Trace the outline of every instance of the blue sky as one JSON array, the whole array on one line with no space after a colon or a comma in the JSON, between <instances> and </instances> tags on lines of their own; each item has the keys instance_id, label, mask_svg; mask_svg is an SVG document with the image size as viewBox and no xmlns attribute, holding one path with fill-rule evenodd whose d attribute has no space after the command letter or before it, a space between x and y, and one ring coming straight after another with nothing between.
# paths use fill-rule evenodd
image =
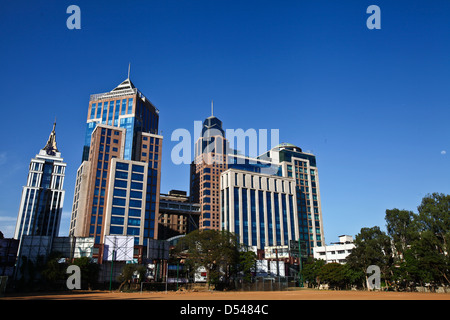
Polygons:
<instances>
[{"instance_id":1,"label":"blue sky","mask_svg":"<svg viewBox=\"0 0 450 320\"><path fill-rule=\"evenodd\" d=\"M132 82L160 109L160 130L164 137L161 192L165 193L172 189L188 190L189 170L188 165L174 165L170 159L170 152L177 142L170 141L170 134L179 127L193 132L194 122L210 115L210 100L214 99L214 114L222 120L225 128L279 129L281 142L290 142L314 153L317 157L326 243L337 241L340 234L356 235L362 227L384 226L385 210L393 208L415 210L425 195L434 192L450 193L450 129L448 125L450 113L450 24L448 20L450 2L445 0L423 1L331 1L253 1L249 0L233 1L76 1L5 1L0 12L0 82L3 139L0 149L0 230L8 237L12 237L18 211L22 187L26 182L29 162L45 144L56 116L58 146L68 166L65 182L66 193L60 235L67 235L77 168L80 164L90 94L110 91L126 78L130 61ZM70 30L66 28L67 6L77 4L81 10L81 30ZM368 30L366 8L373 3L381 7L381 30Z\"/></svg>"}]
</instances>

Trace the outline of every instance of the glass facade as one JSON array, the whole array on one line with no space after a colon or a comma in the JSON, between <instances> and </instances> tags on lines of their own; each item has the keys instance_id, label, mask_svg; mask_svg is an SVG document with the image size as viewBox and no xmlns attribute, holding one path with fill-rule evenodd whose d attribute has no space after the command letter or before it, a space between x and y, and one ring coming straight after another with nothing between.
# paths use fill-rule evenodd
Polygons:
<instances>
[{"instance_id":1,"label":"glass facade","mask_svg":"<svg viewBox=\"0 0 450 320\"><path fill-rule=\"evenodd\" d=\"M133 236L136 244L142 245L146 243L145 237L153 239L157 237L158 208L160 172L158 167L161 160L162 137L157 135L158 130L159 112L147 98L135 88L128 78L116 88L107 93L91 95L83 151L83 161L89 161L89 174L83 187L88 193L87 199L84 209L74 208L72 214L74 218L78 211L87 217L88 227L81 227L76 231L79 236L84 236L94 237L97 244L103 243L104 235L124 235Z\"/></svg>"}]
</instances>

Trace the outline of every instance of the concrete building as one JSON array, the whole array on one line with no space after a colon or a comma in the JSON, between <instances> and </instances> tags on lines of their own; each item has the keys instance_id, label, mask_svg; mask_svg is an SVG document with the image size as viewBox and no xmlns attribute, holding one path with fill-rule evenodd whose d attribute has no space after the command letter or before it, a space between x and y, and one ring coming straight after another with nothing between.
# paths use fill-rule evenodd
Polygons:
<instances>
[{"instance_id":1,"label":"concrete building","mask_svg":"<svg viewBox=\"0 0 450 320\"><path fill-rule=\"evenodd\" d=\"M161 194L159 206L158 237L161 240L166 240L181 235L185 235L194 230L199 229L200 208L200 204L190 202L190 199L187 195L187 191L174 190L170 190L168 194Z\"/></svg>"},{"instance_id":2,"label":"concrete building","mask_svg":"<svg viewBox=\"0 0 450 320\"><path fill-rule=\"evenodd\" d=\"M355 246L353 243L353 237L348 235L341 235L338 242L331 243L331 245L327 245L314 248L314 258L324 260L328 263L334 262L344 264L348 255L349 255Z\"/></svg>"}]
</instances>

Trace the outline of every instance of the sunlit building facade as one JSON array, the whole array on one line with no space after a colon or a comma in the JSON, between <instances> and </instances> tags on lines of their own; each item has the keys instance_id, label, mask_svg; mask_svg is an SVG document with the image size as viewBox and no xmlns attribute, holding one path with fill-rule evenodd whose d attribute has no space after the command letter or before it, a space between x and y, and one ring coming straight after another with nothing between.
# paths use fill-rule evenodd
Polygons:
<instances>
[{"instance_id":1,"label":"sunlit building facade","mask_svg":"<svg viewBox=\"0 0 450 320\"><path fill-rule=\"evenodd\" d=\"M27 183L23 188L18 217L14 234L14 238L20 240L24 235L35 236L47 236L54 238L58 236L61 217L64 200L65 192L63 188L66 165L64 162L56 143L55 123L45 147L31 160L29 168Z\"/></svg>"},{"instance_id":2,"label":"sunlit building facade","mask_svg":"<svg viewBox=\"0 0 450 320\"><path fill-rule=\"evenodd\" d=\"M159 110L138 90L128 78L110 92L91 95L88 112L85 143L83 149L82 163L77 173L70 229L70 235L81 237L95 237L95 244L102 244L106 235L124 235L133 236L135 245L144 245L147 239L157 239L157 229L161 169L162 137L158 133Z\"/></svg>"}]
</instances>

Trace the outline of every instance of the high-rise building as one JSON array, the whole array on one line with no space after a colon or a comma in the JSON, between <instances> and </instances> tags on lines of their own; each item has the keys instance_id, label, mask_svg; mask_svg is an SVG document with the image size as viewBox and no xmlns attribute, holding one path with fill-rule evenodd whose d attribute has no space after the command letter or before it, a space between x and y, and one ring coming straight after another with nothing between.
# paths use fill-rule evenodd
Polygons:
<instances>
[{"instance_id":1,"label":"high-rise building","mask_svg":"<svg viewBox=\"0 0 450 320\"><path fill-rule=\"evenodd\" d=\"M157 134L158 128L159 111L133 84L129 77L110 92L91 95L89 104L85 142L83 150L82 163L78 170L73 202L70 235L80 237L95 237L95 244L104 244L104 236L115 235L133 236L135 245L145 245L147 239L157 239L158 221L162 143L163 137Z\"/></svg>"},{"instance_id":2,"label":"high-rise building","mask_svg":"<svg viewBox=\"0 0 450 320\"><path fill-rule=\"evenodd\" d=\"M241 243L263 249L268 246L288 246L292 240L301 242L302 251L312 256L314 247L322 246L324 238L318 173L315 156L292 144L282 143L255 158L242 155L230 147L220 120L212 114L204 121L201 135L195 145L195 158L191 166L190 184L192 201L200 204L200 229L228 230L238 235Z\"/></svg>"},{"instance_id":3,"label":"high-rise building","mask_svg":"<svg viewBox=\"0 0 450 320\"><path fill-rule=\"evenodd\" d=\"M201 136L196 142L195 147L195 157L191 167L190 193L192 202L199 203L201 210L199 225L199 229L203 229L220 230L220 188L219 184L221 173L227 169L227 142L225 138L225 133L222 127L222 122L213 114L204 121Z\"/></svg>"},{"instance_id":4,"label":"high-rise building","mask_svg":"<svg viewBox=\"0 0 450 320\"><path fill-rule=\"evenodd\" d=\"M236 233L239 237L241 243L262 249L266 246L286 246L290 244L290 240L300 241L302 249L312 256L314 247L321 246L324 242L324 237L318 173L315 156L311 153L303 152L301 148L288 143L282 143L254 159L247 157L228 154L228 169L222 173L221 178L222 228Z\"/></svg>"},{"instance_id":5,"label":"high-rise building","mask_svg":"<svg viewBox=\"0 0 450 320\"><path fill-rule=\"evenodd\" d=\"M37 236L48 236L53 238L58 236L65 192L63 188L66 164L61 156L61 152L57 148L55 128L55 123L46 144L35 157L31 161L29 168L27 183L23 188L18 217L14 234L14 238L20 240L24 235Z\"/></svg>"}]
</instances>

